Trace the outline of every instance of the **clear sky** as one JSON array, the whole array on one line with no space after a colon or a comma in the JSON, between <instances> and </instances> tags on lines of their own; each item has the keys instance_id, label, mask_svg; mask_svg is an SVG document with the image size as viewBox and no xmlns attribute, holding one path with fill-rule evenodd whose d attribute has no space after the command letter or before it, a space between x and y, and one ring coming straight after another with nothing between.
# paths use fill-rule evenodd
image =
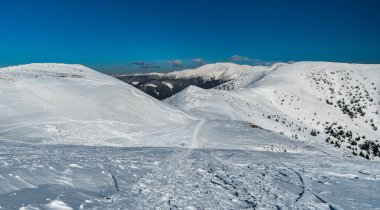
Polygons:
<instances>
[{"instance_id":1,"label":"clear sky","mask_svg":"<svg viewBox=\"0 0 380 210\"><path fill-rule=\"evenodd\" d=\"M277 61L293 61L314 60L367 63L380 63L380 1L376 0L256 0L176 0L170 1L138 0L134 1L124 0L0 0L0 66L4 66L36 62L49 62L80 63L107 73L162 71L185 68L211 62L226 61L253 64L267 64Z\"/></svg>"}]
</instances>

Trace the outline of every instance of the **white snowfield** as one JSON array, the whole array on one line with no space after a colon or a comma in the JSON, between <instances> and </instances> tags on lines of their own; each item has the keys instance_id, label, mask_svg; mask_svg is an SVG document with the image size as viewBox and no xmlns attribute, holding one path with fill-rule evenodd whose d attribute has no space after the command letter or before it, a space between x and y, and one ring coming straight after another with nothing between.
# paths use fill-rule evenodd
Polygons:
<instances>
[{"instance_id":1,"label":"white snowfield","mask_svg":"<svg viewBox=\"0 0 380 210\"><path fill-rule=\"evenodd\" d=\"M281 133L291 138L323 143L328 138L327 143L345 149L349 153L360 154L361 150L360 145L367 141L379 145L380 135L380 65L370 65L335 63L319 62L300 62L291 64L283 64L275 68L260 79L251 83L244 88L230 91L207 90L192 86L166 100L170 104L190 113L214 120L234 120L250 122L260 127ZM362 155L368 155L372 159L374 155L371 148L367 151L363 150Z\"/></svg>"},{"instance_id":2,"label":"white snowfield","mask_svg":"<svg viewBox=\"0 0 380 210\"><path fill-rule=\"evenodd\" d=\"M167 130L171 131L170 135L177 133L184 135L193 135L187 127L192 124L196 124L197 120L192 119L182 112L158 101L137 89L123 82L80 65L50 64L31 64L0 69L0 138L10 140L67 144L111 145L122 146L167 146L172 143L178 146L186 142L176 139L172 142L170 137L166 137L167 141L161 142L162 137L168 134Z\"/></svg>"},{"instance_id":3,"label":"white snowfield","mask_svg":"<svg viewBox=\"0 0 380 210\"><path fill-rule=\"evenodd\" d=\"M179 108L163 103L120 81L80 65L54 64L31 64L0 69L0 209L380 209L380 163L355 156L324 141L322 132L315 137L291 129L261 115L289 115L286 120L294 120L299 116L319 116L319 111L326 109L331 115L325 114L326 119L334 119L342 124L338 108L317 99L324 94L317 91L306 75L298 84L293 80L296 75L316 72L308 71L291 74L294 66L329 71L330 66L341 65L338 69L347 69L348 64L313 63L316 67L311 68L309 63L277 64L271 67L252 67L265 69L263 75L241 74L230 81L230 91L218 90L205 90L192 87L167 100ZM346 119L349 128L374 140L379 134L365 123L359 123L369 116L376 127L379 117L370 111L378 108L367 100L365 115ZM367 78L363 85L372 99L377 102L379 98L371 94L379 84L377 66L357 65L364 71L357 71L354 65L352 71ZM292 85L299 97L297 106L285 107L281 94L288 94ZM316 128L312 122L323 118L315 118L296 123L309 129ZM298 139L288 137L296 134L300 135ZM358 128L354 129L351 123L358 123ZM284 131L284 136L274 131ZM253 117L245 117L244 112ZM339 99L333 98L334 104Z\"/></svg>"},{"instance_id":4,"label":"white snowfield","mask_svg":"<svg viewBox=\"0 0 380 210\"><path fill-rule=\"evenodd\" d=\"M213 64L207 64L202 66L195 69L190 69L178 71L167 73L168 76L172 76L176 78L182 78L201 77L207 80L212 78L219 80L231 80L239 78L243 78L249 75L256 75L269 70L271 67L262 66L258 66L240 65L232 63L217 63Z\"/></svg>"},{"instance_id":5,"label":"white snowfield","mask_svg":"<svg viewBox=\"0 0 380 210\"><path fill-rule=\"evenodd\" d=\"M244 87L256 80L263 77L266 73L278 67L286 64L282 63L278 63L271 66L258 66L240 65L233 63L215 63L213 64L207 64L194 69L188 69L166 73L159 73L131 74L136 76L141 75L152 75L159 76L172 77L177 79L186 78L191 78L200 77L206 81L214 79L216 80L229 81L217 87L220 89L237 89L241 87ZM173 86L170 83L162 82L170 88ZM120 75L123 76L128 76L126 75Z\"/></svg>"}]
</instances>

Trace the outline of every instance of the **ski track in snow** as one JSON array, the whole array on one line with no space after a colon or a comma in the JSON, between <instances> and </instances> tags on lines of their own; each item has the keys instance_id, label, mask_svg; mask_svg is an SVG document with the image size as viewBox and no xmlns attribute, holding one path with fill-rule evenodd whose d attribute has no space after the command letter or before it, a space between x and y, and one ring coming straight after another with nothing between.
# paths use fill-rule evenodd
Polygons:
<instances>
[{"instance_id":1,"label":"ski track in snow","mask_svg":"<svg viewBox=\"0 0 380 210\"><path fill-rule=\"evenodd\" d=\"M279 161L269 159L239 164L222 157L222 153L208 149L204 150L205 139L201 134L207 120L203 119L196 124L194 129L190 148L175 152L166 158L149 173L142 177L134 186L134 190L137 194L137 200L132 206L137 209L146 209L150 208L159 209L200 209L204 208L217 209L329 209L343 209L339 206L331 202L318 192L308 188L304 180L302 172L297 169L288 167ZM232 157L237 153L233 153L226 157Z\"/></svg>"},{"instance_id":2,"label":"ski track in snow","mask_svg":"<svg viewBox=\"0 0 380 210\"><path fill-rule=\"evenodd\" d=\"M306 204L302 199L306 191L303 180L299 172L294 171L271 160L262 160L255 163L237 164L218 157L218 152L202 152L202 150L187 149L183 151L177 152L170 156L161 164L156 167L153 172L148 174L138 181L134 189L143 199L139 199L133 206L137 209L147 209L151 208L158 209L196 208L227 209L233 208L242 209L306 209L314 205L313 202ZM199 161L194 160L194 156L198 156ZM319 201L321 198L315 194ZM322 203L328 203L324 199Z\"/></svg>"},{"instance_id":3,"label":"ski track in snow","mask_svg":"<svg viewBox=\"0 0 380 210\"><path fill-rule=\"evenodd\" d=\"M128 148L38 145L32 145L0 141L0 206L4 209L18 209L23 206L42 208L56 199L71 208L76 209L83 205L85 209L97 208L102 209L221 209L376 209L380 199L377 188L380 178L379 163L370 161L320 155L302 155L298 154L233 150L161 148Z\"/></svg>"},{"instance_id":4,"label":"ski track in snow","mask_svg":"<svg viewBox=\"0 0 380 210\"><path fill-rule=\"evenodd\" d=\"M380 209L379 181L380 177L379 163L345 156L316 143L308 145L256 128L241 127L241 123L222 121L211 115L227 113L221 119L233 119L239 110L243 121L251 119L267 122L269 127L274 125L268 118L268 113L286 115L287 109L279 102L281 94L274 90L267 113L263 115L249 112L262 105L245 101L246 96L253 93L242 91L241 100L236 99L237 92L217 92L214 104L218 105L209 109L209 113L203 113L198 117L197 112L186 110L182 111L159 101L116 79L85 69L82 78L61 79L57 77L73 68L61 69L63 65L34 64L6 69L5 76L13 74L14 79L0 85L2 113L0 129L0 209L183 209ZM54 107L66 110L73 100L69 98L74 95L78 111L61 116L45 112L43 108ZM185 97L187 104L200 106L210 97L204 89L188 88L189 93L196 97L196 92L207 94L198 101ZM231 78L239 77L235 64L226 64L231 67L219 72L218 76ZM50 145L30 142L40 135L54 139ZM100 118L80 114L89 112L98 114L99 110L108 110ZM72 144L91 144L97 147L84 146L53 145L66 142ZM134 145L142 148L106 147L107 142L117 146ZM57 104L48 102L68 97L68 103ZM47 88L46 94L51 96L63 94L61 98L40 97ZM28 88L34 89L26 97L21 93ZM42 106L31 107L23 106L34 104L35 98ZM213 76L206 68L202 71L205 76ZM161 146L178 148L152 148L147 145ZM262 77L255 73L252 77L253 81ZM98 104L91 110L85 105ZM236 105L229 108L223 101ZM235 87L247 85L248 80ZM79 117L71 120L73 113ZM43 113L33 118L34 113ZM114 93L113 98L109 97L110 92ZM111 89L96 95L107 88ZM91 92L95 98L88 97ZM278 76L283 80L287 77ZM272 152L257 152L265 150Z\"/></svg>"},{"instance_id":5,"label":"ski track in snow","mask_svg":"<svg viewBox=\"0 0 380 210\"><path fill-rule=\"evenodd\" d=\"M272 160L260 160L260 162L239 164L217 157L221 154L212 150L204 150L202 146L204 139L201 135L202 127L207 120L202 119L196 125L193 132L191 148L177 151L170 155L161 163L156 166L152 171L141 178L134 186L134 191L143 198L136 201L132 206L137 209L167 209L198 208L225 209L229 208L248 209L309 209L313 206L319 206L318 202L308 200L309 204L302 200L307 192L313 197L325 204L329 209L336 209L318 194L307 189L303 180L301 173L295 170L284 166ZM234 153L228 156L232 157Z\"/></svg>"},{"instance_id":6,"label":"ski track in snow","mask_svg":"<svg viewBox=\"0 0 380 210\"><path fill-rule=\"evenodd\" d=\"M204 141L203 143L200 137L200 132L206 120L205 119L201 119L196 125L194 129L191 143L191 148L201 148L204 143Z\"/></svg>"}]
</instances>

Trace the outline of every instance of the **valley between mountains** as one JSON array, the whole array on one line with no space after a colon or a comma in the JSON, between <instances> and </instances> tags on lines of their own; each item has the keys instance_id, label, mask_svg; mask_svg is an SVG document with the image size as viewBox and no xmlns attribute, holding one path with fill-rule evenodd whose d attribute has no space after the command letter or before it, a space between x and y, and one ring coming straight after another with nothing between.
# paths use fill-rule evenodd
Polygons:
<instances>
[{"instance_id":1,"label":"valley between mountains","mask_svg":"<svg viewBox=\"0 0 380 210\"><path fill-rule=\"evenodd\" d=\"M297 62L292 64L280 63L269 66L251 66L228 63L207 64L198 68L168 73L156 73L133 75L108 76L81 65L46 63L6 67L0 69L0 209L380 209L380 170L379 153L380 127L380 65L315 62Z\"/></svg>"}]
</instances>

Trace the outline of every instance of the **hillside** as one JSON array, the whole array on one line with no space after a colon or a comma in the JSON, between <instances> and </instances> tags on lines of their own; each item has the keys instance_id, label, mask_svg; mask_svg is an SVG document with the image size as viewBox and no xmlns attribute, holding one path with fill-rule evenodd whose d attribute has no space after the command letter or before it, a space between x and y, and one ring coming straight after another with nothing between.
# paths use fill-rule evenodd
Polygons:
<instances>
[{"instance_id":1,"label":"hillside","mask_svg":"<svg viewBox=\"0 0 380 210\"><path fill-rule=\"evenodd\" d=\"M207 90L192 86L167 100L180 108L163 103L123 82L80 65L54 64L34 64L0 68L0 209L233 209L376 209L379 204L378 182L380 177L379 162L346 155L343 150L325 143L324 138L328 135L316 129L335 130L308 123L321 120L319 111L325 111L324 120L337 120L341 126L344 122L339 119L351 120L346 129L352 129L353 138L355 132L364 133L373 143L379 132L365 122L355 130L353 124L372 116L375 127L378 123L375 113L369 112L379 107L370 103L379 99L375 92L378 84L375 69L379 66L361 66L360 73L368 78L358 90L368 92L369 97L364 97L357 103L366 105L359 114L344 113L339 106L333 107L337 98L330 98L328 103L320 98L329 91L315 86L318 72L324 70L328 76L337 64L319 63L298 63L275 68L264 77L248 77L234 82L242 88L228 91L213 89ZM296 116L303 116L309 120L295 121ZM349 69L350 65L339 65L339 69ZM316 130L317 136L310 135L312 129ZM375 154L371 147L370 159ZM340 144L348 139L341 137ZM363 144L362 137L356 144ZM339 137L331 139L337 142ZM329 76L326 81L333 80ZM280 122L278 116L283 116Z\"/></svg>"},{"instance_id":2,"label":"hillside","mask_svg":"<svg viewBox=\"0 0 380 210\"><path fill-rule=\"evenodd\" d=\"M258 74L269 69L269 67L264 66L260 66L240 65L233 63L216 63L212 64L207 64L199 67L195 69L190 69L179 71L175 71L166 74L175 78L185 78L200 77L206 80L210 80L214 79L219 80L228 81L249 75Z\"/></svg>"},{"instance_id":3,"label":"hillside","mask_svg":"<svg viewBox=\"0 0 380 210\"><path fill-rule=\"evenodd\" d=\"M0 68L0 137L4 139L31 142L40 142L66 144L113 145L166 145L171 142L177 145L184 142L171 138L161 139L167 134L158 135L156 130L164 130L168 129L179 132L184 135L191 135L187 127L196 124L196 120L192 119L182 112L162 103L129 85L114 78L100 73L80 65L54 64L32 64L26 65Z\"/></svg>"},{"instance_id":4,"label":"hillside","mask_svg":"<svg viewBox=\"0 0 380 210\"><path fill-rule=\"evenodd\" d=\"M129 74L116 76L119 79L135 87L160 100L165 99L181 91L191 85L197 86L206 89L214 88L223 89L237 89L241 86L246 86L254 80L264 77L265 73L276 67L240 65L232 63L216 63L214 64L207 64L197 68L166 73Z\"/></svg>"},{"instance_id":5,"label":"hillside","mask_svg":"<svg viewBox=\"0 0 380 210\"><path fill-rule=\"evenodd\" d=\"M275 68L264 77L258 80L254 79L250 82L246 82L246 88L231 91L205 90L194 87L190 87L178 94L166 100L169 103L191 113L211 119L226 119L249 122L261 127L278 132L292 138L307 141L323 142L344 150L350 155L360 155L367 158L372 158L380 155L378 148L380 136L380 116L379 112L380 106L380 65L368 65L318 62L300 62L296 63L281 65Z\"/></svg>"}]
</instances>

